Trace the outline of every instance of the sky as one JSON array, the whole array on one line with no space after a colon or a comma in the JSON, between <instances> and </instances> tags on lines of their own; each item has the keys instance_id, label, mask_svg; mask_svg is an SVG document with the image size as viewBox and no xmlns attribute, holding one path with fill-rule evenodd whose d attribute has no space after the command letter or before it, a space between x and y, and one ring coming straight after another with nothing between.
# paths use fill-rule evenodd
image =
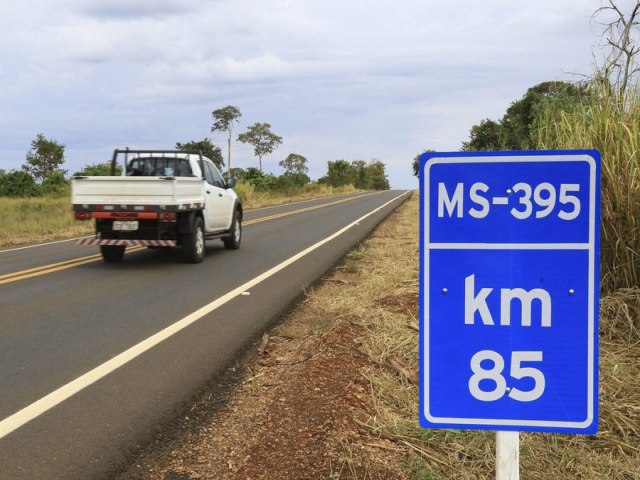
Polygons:
<instances>
[{"instance_id":1,"label":"sky","mask_svg":"<svg viewBox=\"0 0 640 480\"><path fill-rule=\"evenodd\" d=\"M548 80L579 80L593 71L594 60L600 57L601 28L590 19L603 0L395 0L27 0L1 2L0 14L0 169L19 169L38 132L65 145L65 167L70 175L87 165L109 161L114 148L174 148L176 143L209 138L226 153L226 134L210 131L213 110L232 104L243 113L234 131L231 162L233 167L259 166L251 148L234 140L254 122L268 122L284 143L263 161L264 171L282 174L278 163L292 152L307 157L311 179L326 175L328 160L383 160L392 188L417 188L410 161L423 150L458 151L473 125L485 118L500 119L509 104L523 96L528 88ZM635 4L635 0L620 0L619 6Z\"/></svg>"}]
</instances>

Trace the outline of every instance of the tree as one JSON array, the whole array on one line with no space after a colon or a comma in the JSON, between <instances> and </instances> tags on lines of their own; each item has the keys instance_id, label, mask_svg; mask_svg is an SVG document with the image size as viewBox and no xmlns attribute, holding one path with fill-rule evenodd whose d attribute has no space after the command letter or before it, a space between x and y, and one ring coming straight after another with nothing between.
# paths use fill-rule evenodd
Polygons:
<instances>
[{"instance_id":1,"label":"tree","mask_svg":"<svg viewBox=\"0 0 640 480\"><path fill-rule=\"evenodd\" d=\"M243 180L254 186L256 188L262 190L269 190L274 189L277 185L277 179L274 175L270 174L265 174L261 171L254 167L250 167L245 171L245 175Z\"/></svg>"},{"instance_id":2,"label":"tree","mask_svg":"<svg viewBox=\"0 0 640 480\"><path fill-rule=\"evenodd\" d=\"M362 160L357 160L350 163L342 158L341 160L329 161L327 175L319 179L318 183L328 184L335 187L350 185L363 190L380 190L389 189L389 183L385 172L386 166L381 160L373 160L368 163Z\"/></svg>"},{"instance_id":3,"label":"tree","mask_svg":"<svg viewBox=\"0 0 640 480\"><path fill-rule=\"evenodd\" d=\"M227 175L230 178L234 178L239 182L244 181L246 177L247 173L244 169L236 167L235 167L228 170Z\"/></svg>"},{"instance_id":4,"label":"tree","mask_svg":"<svg viewBox=\"0 0 640 480\"><path fill-rule=\"evenodd\" d=\"M75 173L74 172L74 176L111 176L111 162L109 161L104 163L87 165L81 170ZM121 175L122 171L122 165L116 165L116 175Z\"/></svg>"},{"instance_id":5,"label":"tree","mask_svg":"<svg viewBox=\"0 0 640 480\"><path fill-rule=\"evenodd\" d=\"M322 179L323 183L327 183L333 187L337 187L355 183L355 172L353 166L348 161L341 159L342 160L328 161L327 165L328 167L327 176Z\"/></svg>"},{"instance_id":6,"label":"tree","mask_svg":"<svg viewBox=\"0 0 640 480\"><path fill-rule=\"evenodd\" d=\"M532 128L534 124L536 112L540 109L541 105L552 102L561 108L574 104L587 96L587 86L581 83L576 84L560 81L550 81L538 84L528 89L524 96L510 105L500 123L500 132L499 132L501 147L508 150L526 150L534 147L531 135Z\"/></svg>"},{"instance_id":7,"label":"tree","mask_svg":"<svg viewBox=\"0 0 640 480\"><path fill-rule=\"evenodd\" d=\"M262 172L262 158L266 155L273 153L282 142L283 138L271 132L271 125L268 123L263 123L257 122L249 127L248 127L247 131L238 136L238 141L253 146L255 155L259 160L259 168Z\"/></svg>"},{"instance_id":8,"label":"tree","mask_svg":"<svg viewBox=\"0 0 640 480\"><path fill-rule=\"evenodd\" d=\"M382 161L378 160L372 160L367 167L369 180L370 181L368 189L379 190L388 190L390 187L388 179L385 171L386 167Z\"/></svg>"},{"instance_id":9,"label":"tree","mask_svg":"<svg viewBox=\"0 0 640 480\"><path fill-rule=\"evenodd\" d=\"M622 106L625 102L625 95L630 85L637 85L635 79L640 71L636 58L640 48L637 44L637 28L640 24L640 2L636 1L630 13L627 16L613 0L608 0L609 5L600 7L591 18L595 21L597 17L607 17L602 21L598 21L604 28L603 36L607 51L603 64L599 69L600 80L604 80L611 85L621 101Z\"/></svg>"},{"instance_id":10,"label":"tree","mask_svg":"<svg viewBox=\"0 0 640 480\"><path fill-rule=\"evenodd\" d=\"M535 147L534 142L531 137L535 127L536 115L544 105L552 104L560 109L564 109L582 101L588 97L588 85L581 83L573 83L558 81L550 81L541 83L529 88L522 98L511 103L509 107L499 122L488 119L484 119L477 125L472 126L470 133L470 140L462 144L462 151L515 150L527 150Z\"/></svg>"},{"instance_id":11,"label":"tree","mask_svg":"<svg viewBox=\"0 0 640 480\"><path fill-rule=\"evenodd\" d=\"M292 187L301 187L309 183L310 179L308 175L307 159L303 156L295 153L290 153L285 159L279 162L280 167L284 169L284 174L278 177L280 189L286 190Z\"/></svg>"},{"instance_id":12,"label":"tree","mask_svg":"<svg viewBox=\"0 0 640 480\"><path fill-rule=\"evenodd\" d=\"M429 149L425 149L421 154L417 154L413 159L412 164L412 168L414 176L418 177L419 175L420 159L420 157L423 153L434 152L434 150Z\"/></svg>"},{"instance_id":13,"label":"tree","mask_svg":"<svg viewBox=\"0 0 640 480\"><path fill-rule=\"evenodd\" d=\"M489 119L484 119L477 125L472 126L470 133L470 140L467 142L463 142L462 149L464 151L474 151L497 150L501 150L501 124Z\"/></svg>"},{"instance_id":14,"label":"tree","mask_svg":"<svg viewBox=\"0 0 640 480\"><path fill-rule=\"evenodd\" d=\"M228 172L231 168L231 142L234 123L238 123L239 119L242 115L240 111L237 107L230 105L225 106L225 107L212 111L213 123L211 128L211 132L219 131L228 132L228 151L227 164Z\"/></svg>"},{"instance_id":15,"label":"tree","mask_svg":"<svg viewBox=\"0 0 640 480\"><path fill-rule=\"evenodd\" d=\"M223 156L220 148L212 143L208 138L206 138L200 141L191 141L183 144L178 142L176 144L176 149L188 151L201 151L203 155L213 161L213 162L221 171L224 166Z\"/></svg>"},{"instance_id":16,"label":"tree","mask_svg":"<svg viewBox=\"0 0 640 480\"><path fill-rule=\"evenodd\" d=\"M310 183L311 179L307 174L301 173L285 173L278 177L278 187L284 190L287 190L293 187L298 188L302 187Z\"/></svg>"},{"instance_id":17,"label":"tree","mask_svg":"<svg viewBox=\"0 0 640 480\"><path fill-rule=\"evenodd\" d=\"M354 183L354 187L358 189L367 190L371 188L372 181L371 174L367 163L363 160L357 160L351 162L351 168L353 173Z\"/></svg>"},{"instance_id":18,"label":"tree","mask_svg":"<svg viewBox=\"0 0 640 480\"><path fill-rule=\"evenodd\" d=\"M59 195L66 194L69 190L69 183L66 179L64 175L61 171L56 171L50 175L45 178L40 186L40 189L43 194L50 195Z\"/></svg>"},{"instance_id":19,"label":"tree","mask_svg":"<svg viewBox=\"0 0 640 480\"><path fill-rule=\"evenodd\" d=\"M304 156L294 153L290 153L285 159L279 162L279 166L283 168L286 174L308 174L307 160Z\"/></svg>"},{"instance_id":20,"label":"tree","mask_svg":"<svg viewBox=\"0 0 640 480\"><path fill-rule=\"evenodd\" d=\"M19 171L13 170L1 176L0 177L0 196L13 197L25 197L38 196L40 192L38 187L32 175L24 171Z\"/></svg>"},{"instance_id":21,"label":"tree","mask_svg":"<svg viewBox=\"0 0 640 480\"><path fill-rule=\"evenodd\" d=\"M39 133L31 143L31 148L26 156L26 163L22 165L22 170L31 175L37 182L41 182L49 176L56 172L60 172L66 175L66 171L59 168L65 162L64 153L65 146L53 140L48 140L43 134Z\"/></svg>"}]
</instances>

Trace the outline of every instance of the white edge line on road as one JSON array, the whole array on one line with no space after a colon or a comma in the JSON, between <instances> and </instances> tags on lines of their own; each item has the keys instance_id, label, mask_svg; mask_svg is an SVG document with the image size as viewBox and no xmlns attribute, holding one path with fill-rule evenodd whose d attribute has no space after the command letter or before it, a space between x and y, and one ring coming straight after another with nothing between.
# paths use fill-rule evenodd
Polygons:
<instances>
[{"instance_id":1,"label":"white edge line on road","mask_svg":"<svg viewBox=\"0 0 640 480\"><path fill-rule=\"evenodd\" d=\"M342 197L352 196L356 198L360 196L367 196L367 194L373 193L369 191L361 191L359 192L353 192L338 194L331 195L320 197L311 198L303 200L292 202L253 208L244 210L243 213L255 212L267 209L275 208L280 207L285 207L320 200L329 200ZM372 192L375 193L381 193L379 192Z\"/></svg>"},{"instance_id":2,"label":"white edge line on road","mask_svg":"<svg viewBox=\"0 0 640 480\"><path fill-rule=\"evenodd\" d=\"M83 238L93 238L93 234L88 236L78 237L50 242L19 247L0 250L0 254L5 253L28 249L45 246L62 243L74 241Z\"/></svg>"},{"instance_id":3,"label":"white edge line on road","mask_svg":"<svg viewBox=\"0 0 640 480\"><path fill-rule=\"evenodd\" d=\"M368 217L376 213L403 196L412 192L406 191L368 213L326 238L305 249L281 263L185 317L128 349L120 354L50 393L0 422L0 439L26 424L114 371L202 318L243 293L284 269L298 260L336 238Z\"/></svg>"}]
</instances>

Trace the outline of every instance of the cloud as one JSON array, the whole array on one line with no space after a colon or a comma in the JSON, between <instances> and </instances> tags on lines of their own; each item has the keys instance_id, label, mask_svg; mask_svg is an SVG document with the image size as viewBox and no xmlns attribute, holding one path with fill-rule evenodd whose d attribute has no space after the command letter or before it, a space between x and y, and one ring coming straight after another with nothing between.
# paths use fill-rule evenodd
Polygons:
<instances>
[{"instance_id":1,"label":"cloud","mask_svg":"<svg viewBox=\"0 0 640 480\"><path fill-rule=\"evenodd\" d=\"M422 148L457 149L467 137L470 126L486 117L499 118L509 104L538 82L563 78L563 72L589 72L593 34L588 17L600 4L600 0L543 0L527 3L498 0L445 2L414 0L392 3L380 0L272 0L268 2L256 0L25 0L8 4L0 33L0 51L3 61L0 77L0 169L16 159L8 151L23 152L39 131L67 145L68 170L78 170L96 155L107 157L114 147L126 145L169 147L175 142L208 137L212 109L231 104L239 106L243 114L239 132L255 121L268 121L285 140L278 152L265 163L278 172L277 162L293 151L308 157L314 175L324 174L327 160L380 158L388 163L393 185L414 184L408 163ZM251 152L236 144L238 165L254 165Z\"/></svg>"},{"instance_id":2,"label":"cloud","mask_svg":"<svg viewBox=\"0 0 640 480\"><path fill-rule=\"evenodd\" d=\"M86 1L84 0L78 0L72 7L75 11L84 16L105 20L110 20L114 19L123 20L146 18L159 18L177 15L182 15L191 12L204 2L193 0L93 0Z\"/></svg>"}]
</instances>

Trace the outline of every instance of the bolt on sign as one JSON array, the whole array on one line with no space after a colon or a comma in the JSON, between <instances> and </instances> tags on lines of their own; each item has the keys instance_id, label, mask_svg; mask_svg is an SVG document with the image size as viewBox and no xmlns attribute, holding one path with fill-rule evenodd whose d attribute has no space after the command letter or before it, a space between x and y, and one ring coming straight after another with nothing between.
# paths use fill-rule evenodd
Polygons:
<instances>
[{"instance_id":1,"label":"bolt on sign","mask_svg":"<svg viewBox=\"0 0 640 480\"><path fill-rule=\"evenodd\" d=\"M600 154L592 150L562 151L424 153L420 160L420 268L420 422L423 427L576 433L596 433L597 424L600 191Z\"/></svg>"}]
</instances>

